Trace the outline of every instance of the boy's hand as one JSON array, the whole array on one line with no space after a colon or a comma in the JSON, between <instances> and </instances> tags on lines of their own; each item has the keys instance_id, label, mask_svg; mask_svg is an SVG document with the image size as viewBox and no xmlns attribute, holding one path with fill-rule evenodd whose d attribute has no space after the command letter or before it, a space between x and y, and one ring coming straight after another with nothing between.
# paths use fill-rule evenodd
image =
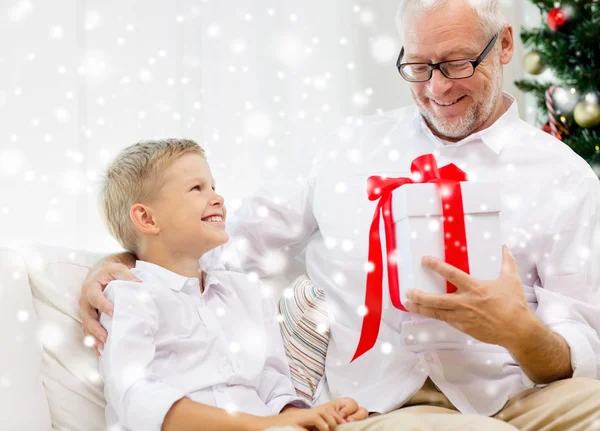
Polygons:
<instances>
[{"instance_id":1,"label":"boy's hand","mask_svg":"<svg viewBox=\"0 0 600 431\"><path fill-rule=\"evenodd\" d=\"M357 402L351 398L345 397L336 399L328 403L324 404L324 406L330 406L344 418L347 422L351 422L366 419L368 416L368 411L364 408L359 406Z\"/></svg>"},{"instance_id":2,"label":"boy's hand","mask_svg":"<svg viewBox=\"0 0 600 431\"><path fill-rule=\"evenodd\" d=\"M294 407L289 407L283 410L279 415L265 418L264 417L259 429L264 430L273 427L279 427L288 426L297 427L302 430L311 431L315 430L320 431L330 431L334 430L337 424L341 424L346 422L340 413L338 413L332 405L325 404L316 408L308 409L301 409Z\"/></svg>"},{"instance_id":3,"label":"boy's hand","mask_svg":"<svg viewBox=\"0 0 600 431\"><path fill-rule=\"evenodd\" d=\"M99 346L101 349L106 341L107 333L99 322L99 311L112 316L113 306L103 295L103 291L110 282L114 280L122 280L141 281L134 276L126 265L112 262L105 262L100 264L89 273L84 282L80 299L80 311L83 329L86 335L94 337L96 341L94 348L95 352L99 357Z\"/></svg>"},{"instance_id":4,"label":"boy's hand","mask_svg":"<svg viewBox=\"0 0 600 431\"><path fill-rule=\"evenodd\" d=\"M340 398L316 407L312 409L299 409L295 407L287 407L277 416L265 418L266 422L262 426L270 427L279 426L294 426L300 429L311 431L315 430L322 431L331 431L335 429L337 425L360 420L367 418L368 412L365 408L359 407L355 400L348 398Z\"/></svg>"}]
</instances>

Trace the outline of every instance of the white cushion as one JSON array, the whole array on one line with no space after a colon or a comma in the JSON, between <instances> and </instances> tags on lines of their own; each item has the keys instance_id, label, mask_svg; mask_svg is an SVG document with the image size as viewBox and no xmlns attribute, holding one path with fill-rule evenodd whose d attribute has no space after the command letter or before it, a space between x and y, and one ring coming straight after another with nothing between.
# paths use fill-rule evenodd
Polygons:
<instances>
[{"instance_id":1,"label":"white cushion","mask_svg":"<svg viewBox=\"0 0 600 431\"><path fill-rule=\"evenodd\" d=\"M34 246L24 253L33 296L33 303L38 316L40 327L40 338L43 345L42 378L46 391L53 427L60 429L95 431L106 430L104 413L105 405L102 380L98 370L98 360L92 348L85 346L79 311L79 300L82 284L89 270L103 255L95 253L49 246Z\"/></svg>"},{"instance_id":2,"label":"white cushion","mask_svg":"<svg viewBox=\"0 0 600 431\"><path fill-rule=\"evenodd\" d=\"M51 429L50 415L40 375L42 356L41 346L37 336L37 328L38 320L34 309L25 266L22 258L16 250L0 248L0 344L2 351L0 355L0 428L4 430L18 430L47 431Z\"/></svg>"}]
</instances>

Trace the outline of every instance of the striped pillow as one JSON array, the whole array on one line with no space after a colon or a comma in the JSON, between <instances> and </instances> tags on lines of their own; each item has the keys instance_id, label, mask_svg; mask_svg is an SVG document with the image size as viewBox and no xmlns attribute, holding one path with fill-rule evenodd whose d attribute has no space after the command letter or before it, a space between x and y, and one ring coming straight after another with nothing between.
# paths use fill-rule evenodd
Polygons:
<instances>
[{"instance_id":1,"label":"striped pillow","mask_svg":"<svg viewBox=\"0 0 600 431\"><path fill-rule=\"evenodd\" d=\"M298 395L312 402L317 387L324 373L326 352L329 339L328 308L323 290L315 287L307 276L303 275L294 281L290 287L292 295L283 295L279 303L279 312L282 317L281 330L286 354L290 367L291 375L294 386Z\"/></svg>"}]
</instances>

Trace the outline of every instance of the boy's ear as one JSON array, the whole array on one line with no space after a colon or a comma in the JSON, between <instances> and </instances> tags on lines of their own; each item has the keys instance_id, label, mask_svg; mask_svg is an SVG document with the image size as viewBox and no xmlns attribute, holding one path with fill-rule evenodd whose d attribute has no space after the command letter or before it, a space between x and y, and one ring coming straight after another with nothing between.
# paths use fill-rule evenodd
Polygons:
<instances>
[{"instance_id":1,"label":"boy's ear","mask_svg":"<svg viewBox=\"0 0 600 431\"><path fill-rule=\"evenodd\" d=\"M136 203L131 207L130 212L130 217L132 221L135 225L142 233L151 235L159 233L160 229L158 225L152 208L139 203Z\"/></svg>"}]
</instances>

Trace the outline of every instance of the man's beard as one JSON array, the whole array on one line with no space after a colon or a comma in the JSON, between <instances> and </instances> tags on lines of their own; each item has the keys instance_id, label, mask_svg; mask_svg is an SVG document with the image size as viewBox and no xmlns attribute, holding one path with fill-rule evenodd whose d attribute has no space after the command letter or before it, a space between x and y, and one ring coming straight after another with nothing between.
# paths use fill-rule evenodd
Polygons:
<instances>
[{"instance_id":1,"label":"man's beard","mask_svg":"<svg viewBox=\"0 0 600 431\"><path fill-rule=\"evenodd\" d=\"M425 119L430 127L438 136L452 140L460 140L472 134L479 128L490 118L499 98L502 93L502 78L501 67L498 60L494 67L491 85L487 85L481 98L477 101L475 93L457 94L450 97L445 96L443 100L455 100L463 96L467 96L476 101L474 105L469 106L464 114L459 117L450 117L446 118L438 116L426 106L427 101L432 99L431 95L418 96L411 92L421 114Z\"/></svg>"}]
</instances>

